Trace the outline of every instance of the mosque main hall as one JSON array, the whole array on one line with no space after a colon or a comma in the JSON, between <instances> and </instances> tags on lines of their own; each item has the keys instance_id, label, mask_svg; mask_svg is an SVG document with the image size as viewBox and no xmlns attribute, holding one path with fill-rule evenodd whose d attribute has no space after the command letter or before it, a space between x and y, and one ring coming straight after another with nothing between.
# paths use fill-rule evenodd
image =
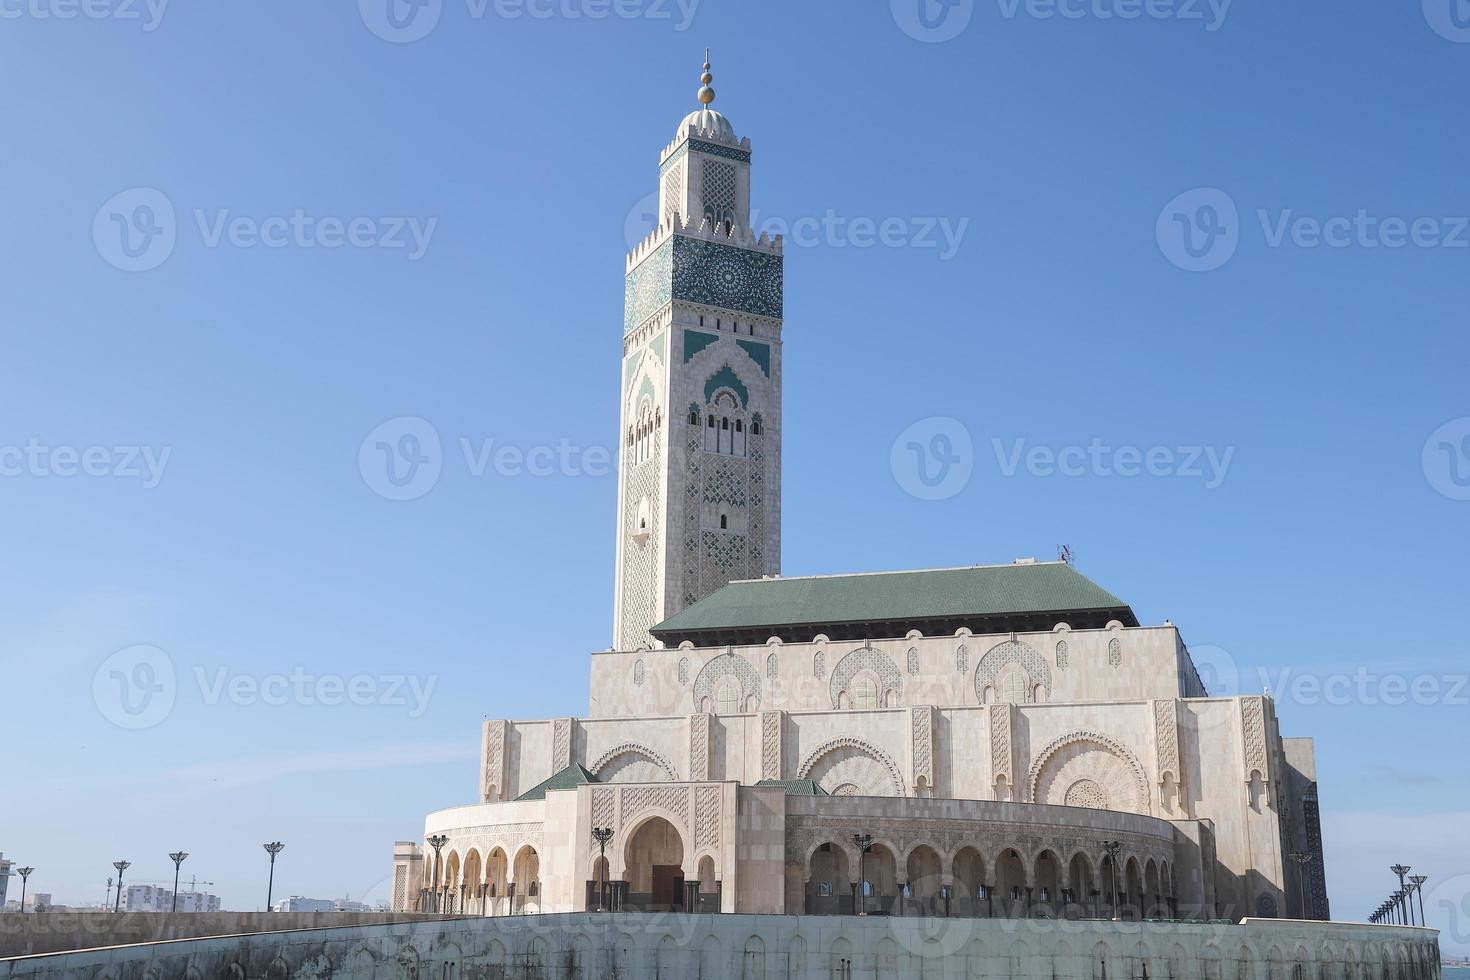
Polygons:
<instances>
[{"instance_id":1,"label":"mosque main hall","mask_svg":"<svg viewBox=\"0 0 1470 980\"><path fill-rule=\"evenodd\" d=\"M483 722L477 798L426 816L421 837L394 846L393 908L497 916L588 910L1075 919L1327 919L1328 913L1312 740L1283 737L1271 697L1210 694L1176 625L1140 622L1129 603L1063 562L1029 560L962 568L798 577L780 575L784 243L751 228L752 144L717 110L707 61L698 100L660 153L658 226L626 256L613 648L590 656L590 703L586 716Z\"/></svg>"}]
</instances>

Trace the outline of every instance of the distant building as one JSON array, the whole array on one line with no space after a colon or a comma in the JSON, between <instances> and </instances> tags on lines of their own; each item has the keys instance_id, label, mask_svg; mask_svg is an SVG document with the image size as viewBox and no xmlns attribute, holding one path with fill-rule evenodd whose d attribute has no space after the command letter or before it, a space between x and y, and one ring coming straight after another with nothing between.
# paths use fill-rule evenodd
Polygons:
<instances>
[{"instance_id":1,"label":"distant building","mask_svg":"<svg viewBox=\"0 0 1470 980\"><path fill-rule=\"evenodd\" d=\"M12 862L8 859L4 858L3 853L0 853L0 908L4 908L6 901L7 889L9 877L12 873Z\"/></svg>"},{"instance_id":2,"label":"distant building","mask_svg":"<svg viewBox=\"0 0 1470 980\"><path fill-rule=\"evenodd\" d=\"M158 886L142 884L135 884L124 887L117 907L124 911L137 912L157 912L170 910L172 899L172 891Z\"/></svg>"},{"instance_id":3,"label":"distant building","mask_svg":"<svg viewBox=\"0 0 1470 980\"><path fill-rule=\"evenodd\" d=\"M188 891L178 893L177 912L217 912L221 911L219 896L212 894Z\"/></svg>"},{"instance_id":4,"label":"distant building","mask_svg":"<svg viewBox=\"0 0 1470 980\"><path fill-rule=\"evenodd\" d=\"M119 906L123 911L142 912L220 912L220 899L216 895L191 891L179 892L176 910L174 903L174 894L170 889L151 885L132 885L124 888Z\"/></svg>"},{"instance_id":5,"label":"distant building","mask_svg":"<svg viewBox=\"0 0 1470 980\"><path fill-rule=\"evenodd\" d=\"M333 911L335 903L333 900L314 899L300 896L291 896L276 902L271 910L278 912L324 912Z\"/></svg>"}]
</instances>

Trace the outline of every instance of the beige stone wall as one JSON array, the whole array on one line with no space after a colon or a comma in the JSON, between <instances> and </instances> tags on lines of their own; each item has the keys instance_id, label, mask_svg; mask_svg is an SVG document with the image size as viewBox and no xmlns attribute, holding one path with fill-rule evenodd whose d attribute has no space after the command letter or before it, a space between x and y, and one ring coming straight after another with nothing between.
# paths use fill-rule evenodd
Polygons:
<instances>
[{"instance_id":1,"label":"beige stone wall","mask_svg":"<svg viewBox=\"0 0 1470 980\"><path fill-rule=\"evenodd\" d=\"M1174 626L1076 630L1061 625L1049 632L925 637L914 632L905 638L874 639L866 645L877 653L858 658L887 666L868 672L886 693L889 686L879 674L892 672L893 706L916 704L954 706L979 704L984 685L976 682L986 655L1014 640L1034 653L1043 669L1028 676L1028 688L1041 684L1041 699L1065 702L1168 698L1197 693L1197 678ZM741 660L747 676L756 678L756 687L742 689L743 698L753 695L759 709L797 711L832 710L843 693L832 685L845 658L866 646L860 641L829 641L821 636L812 642L783 644L778 641L759 646L660 649L595 653L591 657L589 717L652 717L703 711L701 673L707 666L719 671L719 658L731 655Z\"/></svg>"}]
</instances>

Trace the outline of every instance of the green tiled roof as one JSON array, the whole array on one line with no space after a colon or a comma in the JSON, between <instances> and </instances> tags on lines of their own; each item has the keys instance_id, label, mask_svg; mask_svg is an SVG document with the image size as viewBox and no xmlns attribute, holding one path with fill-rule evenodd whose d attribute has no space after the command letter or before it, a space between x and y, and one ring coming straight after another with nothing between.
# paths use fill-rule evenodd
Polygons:
<instances>
[{"instance_id":1,"label":"green tiled roof","mask_svg":"<svg viewBox=\"0 0 1470 980\"><path fill-rule=\"evenodd\" d=\"M756 782L756 787L784 787L786 796L826 796L831 795L811 779L783 780L766 779Z\"/></svg>"},{"instance_id":2,"label":"green tiled roof","mask_svg":"<svg viewBox=\"0 0 1470 980\"><path fill-rule=\"evenodd\" d=\"M874 622L905 622L1083 611L1117 610L1128 625L1137 623L1124 601L1092 582L1068 563L1045 562L930 570L735 581L652 628L654 636L775 627Z\"/></svg>"},{"instance_id":3,"label":"green tiled roof","mask_svg":"<svg viewBox=\"0 0 1470 980\"><path fill-rule=\"evenodd\" d=\"M518 797L516 801L544 800L548 791L570 789L579 785L600 782L595 775L579 764L574 763L554 774L549 778Z\"/></svg>"}]
</instances>

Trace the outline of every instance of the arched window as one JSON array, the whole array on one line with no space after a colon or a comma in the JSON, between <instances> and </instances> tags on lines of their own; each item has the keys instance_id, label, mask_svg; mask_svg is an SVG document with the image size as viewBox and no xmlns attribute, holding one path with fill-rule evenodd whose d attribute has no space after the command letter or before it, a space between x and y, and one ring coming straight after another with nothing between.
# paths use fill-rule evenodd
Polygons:
<instances>
[{"instance_id":1,"label":"arched window","mask_svg":"<svg viewBox=\"0 0 1470 980\"><path fill-rule=\"evenodd\" d=\"M1012 666L1003 676L1000 691L1000 697L1002 701L1017 704L1022 704L1026 702L1026 682L1021 670Z\"/></svg>"},{"instance_id":2,"label":"arched window","mask_svg":"<svg viewBox=\"0 0 1470 980\"><path fill-rule=\"evenodd\" d=\"M751 431L753 435L760 435L762 430L761 422L757 419L752 421Z\"/></svg>"},{"instance_id":3,"label":"arched window","mask_svg":"<svg viewBox=\"0 0 1470 980\"><path fill-rule=\"evenodd\" d=\"M878 692L876 683L869 677L860 677L855 680L852 685L853 707L859 709L874 709L878 707Z\"/></svg>"},{"instance_id":4,"label":"arched window","mask_svg":"<svg viewBox=\"0 0 1470 980\"><path fill-rule=\"evenodd\" d=\"M728 520L727 515L721 513L720 518L720 530L728 530Z\"/></svg>"},{"instance_id":5,"label":"arched window","mask_svg":"<svg viewBox=\"0 0 1470 980\"><path fill-rule=\"evenodd\" d=\"M697 410L691 410L689 417L689 423L692 425L699 425L699 416Z\"/></svg>"},{"instance_id":6,"label":"arched window","mask_svg":"<svg viewBox=\"0 0 1470 980\"><path fill-rule=\"evenodd\" d=\"M719 687L716 697L716 713L720 715L727 715L736 713L739 709L739 691L734 683L725 683Z\"/></svg>"}]
</instances>

